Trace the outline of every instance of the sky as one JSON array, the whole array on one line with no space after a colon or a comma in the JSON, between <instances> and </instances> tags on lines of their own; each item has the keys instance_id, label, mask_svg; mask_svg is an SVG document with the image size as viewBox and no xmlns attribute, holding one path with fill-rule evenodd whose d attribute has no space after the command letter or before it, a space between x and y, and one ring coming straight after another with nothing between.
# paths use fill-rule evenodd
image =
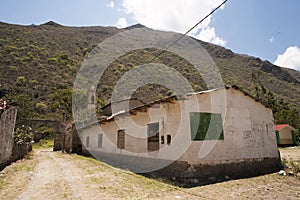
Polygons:
<instances>
[{"instance_id":1,"label":"sky","mask_svg":"<svg viewBox=\"0 0 300 200\"><path fill-rule=\"evenodd\" d=\"M222 0L83 0L28 0L24 1L16 0L0 0L0 21L14 24L29 25L33 24L37 25L42 24L51 20L63 25L70 26L115 26L122 28L138 23L140 23L150 28L161 30L166 30L184 33L220 4L224 1ZM267 60L279 66L291 68L300 71L300 0L228 0L224 6L223 6L192 31L190 35L198 39L220 45L229 49L236 53L249 55L257 57L263 60Z\"/></svg>"}]
</instances>

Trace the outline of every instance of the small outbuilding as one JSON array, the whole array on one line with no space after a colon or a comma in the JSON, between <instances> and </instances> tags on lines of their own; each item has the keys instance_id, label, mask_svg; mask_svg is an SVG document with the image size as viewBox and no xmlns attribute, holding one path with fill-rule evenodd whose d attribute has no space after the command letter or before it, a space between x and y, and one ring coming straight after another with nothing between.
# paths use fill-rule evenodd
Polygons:
<instances>
[{"instance_id":1,"label":"small outbuilding","mask_svg":"<svg viewBox=\"0 0 300 200\"><path fill-rule=\"evenodd\" d=\"M277 145L282 147L287 146L291 146L296 145L296 136L294 132L297 130L288 124L277 124L279 125L275 125L274 127L276 135Z\"/></svg>"}]
</instances>

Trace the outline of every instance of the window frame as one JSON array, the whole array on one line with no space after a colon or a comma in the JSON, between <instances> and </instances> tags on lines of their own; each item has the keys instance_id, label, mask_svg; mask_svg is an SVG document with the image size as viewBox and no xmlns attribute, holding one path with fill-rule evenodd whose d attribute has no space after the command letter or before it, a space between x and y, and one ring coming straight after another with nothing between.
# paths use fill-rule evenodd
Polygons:
<instances>
[{"instance_id":1,"label":"window frame","mask_svg":"<svg viewBox=\"0 0 300 200\"><path fill-rule=\"evenodd\" d=\"M217 113L199 112L190 112L190 122L191 140L194 141L216 140L224 140L224 135L223 122L221 113Z\"/></svg>"},{"instance_id":2,"label":"window frame","mask_svg":"<svg viewBox=\"0 0 300 200\"><path fill-rule=\"evenodd\" d=\"M125 134L125 129L120 129L119 131L118 129L117 136L117 148L120 149L125 149L125 138L126 132Z\"/></svg>"}]
</instances>

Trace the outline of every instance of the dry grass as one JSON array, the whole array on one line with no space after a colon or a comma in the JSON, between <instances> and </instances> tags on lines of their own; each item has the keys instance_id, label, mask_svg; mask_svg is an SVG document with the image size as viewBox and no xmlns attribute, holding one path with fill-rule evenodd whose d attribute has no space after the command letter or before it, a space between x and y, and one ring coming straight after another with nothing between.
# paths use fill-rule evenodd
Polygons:
<instances>
[{"instance_id":1,"label":"dry grass","mask_svg":"<svg viewBox=\"0 0 300 200\"><path fill-rule=\"evenodd\" d=\"M14 163L13 163L5 168L4 170L0 171L0 194L1 198L0 199L13 199L17 196L18 192L24 189L30 180L31 177L34 169L38 162L36 158L36 153L34 152L30 152L25 158Z\"/></svg>"},{"instance_id":2,"label":"dry grass","mask_svg":"<svg viewBox=\"0 0 300 200\"><path fill-rule=\"evenodd\" d=\"M36 199L47 199L47 195L52 194L58 199L70 199L74 198L83 199L283 199L300 199L300 179L292 176L281 176L276 173L246 179L232 180L220 183L190 188L181 188L159 180L151 179L126 171L114 168L106 164L91 158L76 155L64 154L57 152L34 150L38 153L30 153L26 159L16 162L9 166L0 173L0 191L1 199L13 199L21 194L29 194L28 189L36 191ZM64 183L64 185L59 184L42 187L42 191L33 189L43 184L42 180L37 179L42 172L45 179L49 176L51 171L56 174L57 178L51 178L52 183ZM290 154L291 161L298 156L300 152L300 148L294 149L279 149L282 153L283 158Z\"/></svg>"}]
</instances>

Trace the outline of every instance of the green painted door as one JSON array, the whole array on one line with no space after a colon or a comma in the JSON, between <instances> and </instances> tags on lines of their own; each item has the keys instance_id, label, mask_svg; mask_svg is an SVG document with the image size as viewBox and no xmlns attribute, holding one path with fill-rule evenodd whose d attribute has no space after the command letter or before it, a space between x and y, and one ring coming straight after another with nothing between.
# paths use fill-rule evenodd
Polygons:
<instances>
[{"instance_id":1,"label":"green painted door","mask_svg":"<svg viewBox=\"0 0 300 200\"><path fill-rule=\"evenodd\" d=\"M277 144L280 144L280 138L279 131L275 131L276 135L276 138Z\"/></svg>"},{"instance_id":2,"label":"green painted door","mask_svg":"<svg viewBox=\"0 0 300 200\"><path fill-rule=\"evenodd\" d=\"M296 144L296 136L294 132L292 130L291 132L293 144Z\"/></svg>"}]
</instances>

